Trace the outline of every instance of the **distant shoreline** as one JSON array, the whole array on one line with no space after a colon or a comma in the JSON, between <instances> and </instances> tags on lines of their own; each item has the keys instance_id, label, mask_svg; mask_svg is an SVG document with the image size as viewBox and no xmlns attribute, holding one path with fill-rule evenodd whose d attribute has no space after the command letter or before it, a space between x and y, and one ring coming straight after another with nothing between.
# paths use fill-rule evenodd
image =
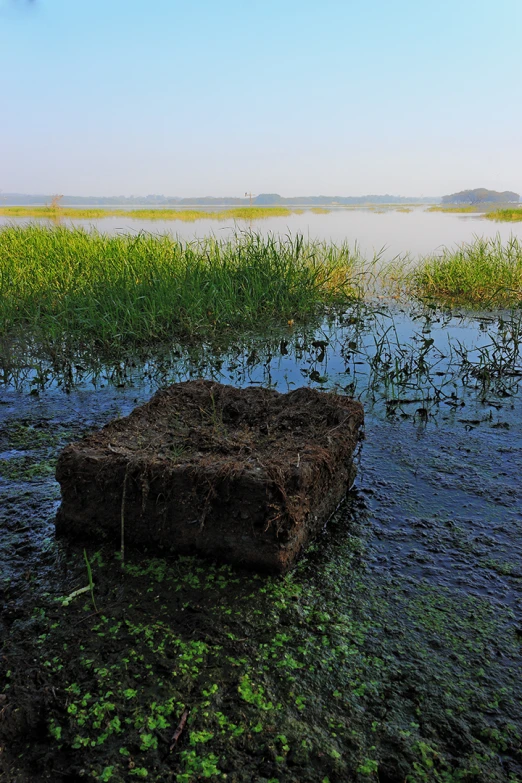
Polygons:
<instances>
[{"instance_id":1,"label":"distant shoreline","mask_svg":"<svg viewBox=\"0 0 522 783\"><path fill-rule=\"evenodd\" d=\"M144 196L118 196L108 197L41 194L33 194L10 192L0 193L0 206L50 206L56 202L63 207L104 207L108 208L129 207L165 208L226 207L232 208L236 207L305 207L309 206L326 207L337 207L375 205L409 205L436 204L441 202L441 197L437 196L423 197L370 194L359 196L303 196L283 197L278 194L260 194L251 198L219 197L209 197L181 198L158 195Z\"/></svg>"},{"instance_id":2,"label":"distant shoreline","mask_svg":"<svg viewBox=\"0 0 522 783\"><path fill-rule=\"evenodd\" d=\"M207 204L203 203L185 204L166 204L156 205L144 203L138 204L108 204L84 203L68 204L63 201L56 210L65 209L92 209L110 211L124 210L129 211L138 210L173 211L182 210L187 211L199 209L208 211L225 209L258 210L275 210L279 209L300 210L322 209L335 210L376 207L380 208L393 207L427 207L440 204L440 200L427 202L365 202L350 204L316 204L295 202L282 204L264 205L239 205L231 203ZM0 214L6 209L25 208L23 209L54 209L47 203L35 202L15 203L6 201L0 204Z\"/></svg>"}]
</instances>

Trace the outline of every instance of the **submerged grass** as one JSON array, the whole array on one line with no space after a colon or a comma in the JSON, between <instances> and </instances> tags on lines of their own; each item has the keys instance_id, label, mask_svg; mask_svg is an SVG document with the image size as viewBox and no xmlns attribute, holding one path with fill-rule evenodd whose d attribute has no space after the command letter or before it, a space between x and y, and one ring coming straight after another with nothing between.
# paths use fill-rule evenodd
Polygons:
<instances>
[{"instance_id":1,"label":"submerged grass","mask_svg":"<svg viewBox=\"0 0 522 783\"><path fill-rule=\"evenodd\" d=\"M284 207L243 207L210 211L199 210L153 209L137 209L133 210L117 209L60 207L46 206L14 206L0 208L0 216L16 218L25 217L45 218L57 221L61 219L99 219L111 217L123 217L131 219L162 220L177 220L188 222L204 219L225 220L230 219L249 220L273 217L287 217L294 211Z\"/></svg>"},{"instance_id":2,"label":"submerged grass","mask_svg":"<svg viewBox=\"0 0 522 783\"><path fill-rule=\"evenodd\" d=\"M444 249L442 255L426 257L407 275L406 286L409 292L418 297L435 299L439 302L484 308L522 306L522 243L517 237L511 237L505 245L499 236L492 238L477 238L471 243L465 244L455 249Z\"/></svg>"},{"instance_id":3,"label":"submerged grass","mask_svg":"<svg viewBox=\"0 0 522 783\"><path fill-rule=\"evenodd\" d=\"M110 236L93 231L32 225L24 227L9 226L0 231L0 336L29 335L49 341L68 339L110 348L135 345L182 336L197 337L219 330L248 329L272 322L310 318L328 307L342 305L357 295L356 283L359 258L348 246L306 241L300 236L283 238L267 237L251 232L240 233L230 240L203 239L187 243L169 236L147 234Z\"/></svg>"}]
</instances>

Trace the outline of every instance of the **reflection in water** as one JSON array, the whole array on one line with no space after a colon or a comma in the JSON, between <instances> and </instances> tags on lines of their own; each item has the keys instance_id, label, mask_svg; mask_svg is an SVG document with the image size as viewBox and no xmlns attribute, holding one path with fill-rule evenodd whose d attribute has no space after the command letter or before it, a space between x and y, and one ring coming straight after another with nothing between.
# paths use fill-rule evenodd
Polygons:
<instances>
[{"instance_id":1,"label":"reflection in water","mask_svg":"<svg viewBox=\"0 0 522 783\"><path fill-rule=\"evenodd\" d=\"M48 390L97 389L108 387L140 389L142 394L181 380L203 377L237 386L264 385L284 392L303 385L311 385L356 397L367 405L388 415L428 417L440 406L457 409L472 398L478 406L508 399L517 393L522 373L522 316L520 312L474 317L453 315L428 307L401 309L360 303L312 328L289 327L228 342L227 346L219 348L209 343L196 346L166 345L111 360L57 345L43 347L32 343L3 345L0 355L0 387L37 394Z\"/></svg>"},{"instance_id":2,"label":"reflection in water","mask_svg":"<svg viewBox=\"0 0 522 783\"><path fill-rule=\"evenodd\" d=\"M307 385L351 395L365 403L366 437L358 456L359 475L354 496L358 501L344 513L367 534L373 579L421 580L479 595L495 592L491 600L512 604L514 587L509 575L518 567L522 455L522 419L517 397L522 376L522 313L473 318L454 316L428 308L403 310L377 309L361 305L310 330L289 328L230 344L220 351L208 344L192 349L172 344L150 356L130 356L111 363L80 353L39 357L36 346L25 346L25 353L0 351L0 500L12 497L13 515L28 481L28 497L35 497L44 511L33 546L39 548L52 537L52 518L58 497L48 457L86 431L128 413L160 387L180 380L203 377L238 386L258 384L285 391Z\"/></svg>"}]
</instances>

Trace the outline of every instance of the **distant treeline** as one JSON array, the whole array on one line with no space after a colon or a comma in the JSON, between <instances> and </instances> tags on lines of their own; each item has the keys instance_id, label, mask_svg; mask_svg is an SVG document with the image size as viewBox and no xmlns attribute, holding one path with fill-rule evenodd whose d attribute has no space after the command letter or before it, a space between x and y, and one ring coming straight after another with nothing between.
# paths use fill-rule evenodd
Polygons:
<instances>
[{"instance_id":1,"label":"distant treeline","mask_svg":"<svg viewBox=\"0 0 522 783\"><path fill-rule=\"evenodd\" d=\"M478 188L471 190L466 190L456 193L448 195L442 197L442 203L449 204L459 204L463 203L468 204L493 203L518 203L521 196L517 193L509 191L499 192L482 188Z\"/></svg>"},{"instance_id":2,"label":"distant treeline","mask_svg":"<svg viewBox=\"0 0 522 783\"><path fill-rule=\"evenodd\" d=\"M389 195L339 196L298 196L286 198L276 194L261 194L251 198L217 197L182 198L152 194L145 196L113 196L109 197L91 196L60 196L59 201L60 206L89 205L107 206L118 205L191 206L195 205L218 206L226 205L237 206L246 206L250 204L257 206L272 206L295 205L322 206L372 204L440 203L440 197L406 197ZM14 193L0 193L0 205L33 205L49 205L56 197L52 195L37 195Z\"/></svg>"}]
</instances>

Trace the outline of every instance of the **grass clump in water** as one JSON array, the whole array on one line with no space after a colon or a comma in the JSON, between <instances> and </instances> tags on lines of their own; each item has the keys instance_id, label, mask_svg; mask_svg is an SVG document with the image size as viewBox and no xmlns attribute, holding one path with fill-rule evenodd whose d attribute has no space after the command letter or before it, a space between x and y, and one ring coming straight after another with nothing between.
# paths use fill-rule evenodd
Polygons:
<instances>
[{"instance_id":1,"label":"grass clump in water","mask_svg":"<svg viewBox=\"0 0 522 783\"><path fill-rule=\"evenodd\" d=\"M448 206L440 205L435 205L430 207L425 211L430 212L436 212L459 213L471 213L480 212L480 208L476 206L468 205Z\"/></svg>"},{"instance_id":2,"label":"grass clump in water","mask_svg":"<svg viewBox=\"0 0 522 783\"><path fill-rule=\"evenodd\" d=\"M56 221L63 219L100 219L114 217L122 217L130 219L149 220L179 220L185 222L191 222L202 219L227 220L251 220L272 217L285 217L292 214L292 210L284 207L243 207L210 211L190 209L177 210L168 208L160 209L140 209L129 210L123 209L81 208L54 206L17 206L0 208L0 215L14 218L31 217L49 219Z\"/></svg>"},{"instance_id":3,"label":"grass clump in water","mask_svg":"<svg viewBox=\"0 0 522 783\"><path fill-rule=\"evenodd\" d=\"M522 306L522 244L516 237L512 237L505 245L498 235L494 238L476 238L474 242L465 244L455 249L444 249L442 255L427 257L410 273L407 282L408 291L419 297L435 299L442 302L473 307L489 308Z\"/></svg>"},{"instance_id":4,"label":"grass clump in water","mask_svg":"<svg viewBox=\"0 0 522 783\"><path fill-rule=\"evenodd\" d=\"M77 218L96 219L118 214L117 210L107 210L99 208L78 209L74 208L66 208L55 206L12 206L0 208L0 215L6 217L17 218L30 217L45 218L54 220L64 218Z\"/></svg>"},{"instance_id":5,"label":"grass clump in water","mask_svg":"<svg viewBox=\"0 0 522 783\"><path fill-rule=\"evenodd\" d=\"M515 222L522 221L522 207L517 207L519 208L504 209L488 212L485 217L492 220L504 222Z\"/></svg>"},{"instance_id":6,"label":"grass clump in water","mask_svg":"<svg viewBox=\"0 0 522 783\"><path fill-rule=\"evenodd\" d=\"M156 236L148 234L110 236L93 231L32 225L25 227L10 226L0 231L0 336L23 335L48 340L70 340L112 348L125 345L131 346L174 337L197 337L219 330L245 330L292 319L307 320L330 306L340 306L356 296L356 277L358 257L348 246L305 241L302 236L279 238L248 232L238 234L231 240L208 239L186 242L164 235Z\"/></svg>"}]
</instances>

